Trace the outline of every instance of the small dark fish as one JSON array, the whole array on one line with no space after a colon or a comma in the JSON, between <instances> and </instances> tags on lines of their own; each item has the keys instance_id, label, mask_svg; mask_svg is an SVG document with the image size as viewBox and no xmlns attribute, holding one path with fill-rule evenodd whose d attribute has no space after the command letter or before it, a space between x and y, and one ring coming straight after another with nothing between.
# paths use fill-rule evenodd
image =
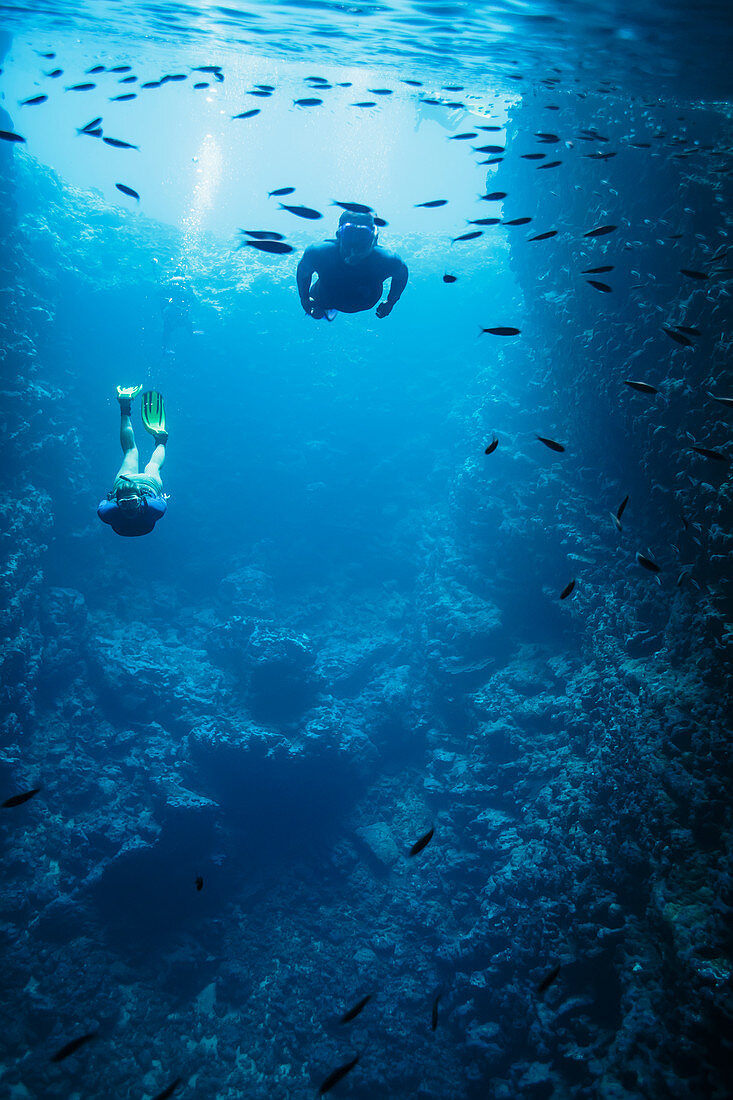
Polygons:
<instances>
[{"instance_id":1,"label":"small dark fish","mask_svg":"<svg viewBox=\"0 0 733 1100\"><path fill-rule=\"evenodd\" d=\"M698 280L706 280L710 277L708 275L702 272L694 270L688 269L680 269L680 272L687 277L692 278Z\"/></svg>"},{"instance_id":2,"label":"small dark fish","mask_svg":"<svg viewBox=\"0 0 733 1100\"><path fill-rule=\"evenodd\" d=\"M173 1082L154 1097L153 1100L169 1100L173 1093L182 1082L182 1078L176 1078Z\"/></svg>"},{"instance_id":3,"label":"small dark fish","mask_svg":"<svg viewBox=\"0 0 733 1100\"><path fill-rule=\"evenodd\" d=\"M457 281L457 277L455 275L444 273L442 278L444 283L449 284L455 283Z\"/></svg>"},{"instance_id":4,"label":"small dark fish","mask_svg":"<svg viewBox=\"0 0 733 1100\"><path fill-rule=\"evenodd\" d=\"M483 235L483 231L479 230L480 231L474 231L464 234L452 239L451 243L462 241L472 240L478 238Z\"/></svg>"},{"instance_id":5,"label":"small dark fish","mask_svg":"<svg viewBox=\"0 0 733 1100\"><path fill-rule=\"evenodd\" d=\"M388 222L382 218L375 216L374 219L374 224L379 227L386 227L388 224Z\"/></svg>"},{"instance_id":6,"label":"small dark fish","mask_svg":"<svg viewBox=\"0 0 733 1100\"><path fill-rule=\"evenodd\" d=\"M607 284L599 281L593 280L587 280L587 283L599 291L606 293L612 292L612 288Z\"/></svg>"},{"instance_id":7,"label":"small dark fish","mask_svg":"<svg viewBox=\"0 0 733 1100\"><path fill-rule=\"evenodd\" d=\"M378 89L366 89L371 94L384 95L388 95L393 94L393 89L384 89L380 88Z\"/></svg>"},{"instance_id":8,"label":"small dark fish","mask_svg":"<svg viewBox=\"0 0 733 1100\"><path fill-rule=\"evenodd\" d=\"M720 451L704 447L693 445L691 449L702 456L714 460L724 462L728 461L727 457Z\"/></svg>"},{"instance_id":9,"label":"small dark fish","mask_svg":"<svg viewBox=\"0 0 733 1100\"><path fill-rule=\"evenodd\" d=\"M619 506L616 513L616 518L620 521L629 500L629 495L627 494Z\"/></svg>"},{"instance_id":10,"label":"small dark fish","mask_svg":"<svg viewBox=\"0 0 733 1100\"><path fill-rule=\"evenodd\" d=\"M161 78L161 84L169 82L180 82L184 81L189 78L187 74L167 74Z\"/></svg>"},{"instance_id":11,"label":"small dark fish","mask_svg":"<svg viewBox=\"0 0 733 1100\"><path fill-rule=\"evenodd\" d=\"M193 89L199 90L210 87L210 84L207 82L197 82L193 84ZM153 87L158 86L156 83L152 82L141 86L145 88L148 87ZM254 95L259 94L263 95L266 93L249 93Z\"/></svg>"},{"instance_id":12,"label":"small dark fish","mask_svg":"<svg viewBox=\"0 0 733 1100\"><path fill-rule=\"evenodd\" d=\"M543 153L531 153L527 154L522 154L520 159L537 160L541 160L546 158L547 154Z\"/></svg>"},{"instance_id":13,"label":"small dark fish","mask_svg":"<svg viewBox=\"0 0 733 1100\"><path fill-rule=\"evenodd\" d=\"M562 591L560 595L560 600L564 600L571 595L575 587L576 582L575 579L571 579L569 583L565 587Z\"/></svg>"},{"instance_id":14,"label":"small dark fish","mask_svg":"<svg viewBox=\"0 0 733 1100\"><path fill-rule=\"evenodd\" d=\"M541 164L537 166L537 170L554 168L558 166L562 163L559 159Z\"/></svg>"},{"instance_id":15,"label":"small dark fish","mask_svg":"<svg viewBox=\"0 0 733 1100\"><path fill-rule=\"evenodd\" d=\"M614 269L612 265L604 265L590 269L586 269L581 273L586 274L598 274L608 272Z\"/></svg>"},{"instance_id":16,"label":"small dark fish","mask_svg":"<svg viewBox=\"0 0 733 1100\"><path fill-rule=\"evenodd\" d=\"M483 131L494 132L501 131L503 127L496 125L481 125L476 128ZM539 154L543 156L545 154Z\"/></svg>"},{"instance_id":17,"label":"small dark fish","mask_svg":"<svg viewBox=\"0 0 733 1100\"><path fill-rule=\"evenodd\" d=\"M558 452L565 452L565 446L554 440L537 435L536 438L551 450Z\"/></svg>"},{"instance_id":18,"label":"small dark fish","mask_svg":"<svg viewBox=\"0 0 733 1100\"><path fill-rule=\"evenodd\" d=\"M86 71L86 75L95 75L105 71L105 65L97 65Z\"/></svg>"},{"instance_id":19,"label":"small dark fish","mask_svg":"<svg viewBox=\"0 0 733 1100\"><path fill-rule=\"evenodd\" d=\"M19 106L34 105L38 105L48 100L48 96L44 94L38 95L20 102Z\"/></svg>"},{"instance_id":20,"label":"small dark fish","mask_svg":"<svg viewBox=\"0 0 733 1100\"><path fill-rule=\"evenodd\" d=\"M680 587L683 582L691 576L691 570L688 568L686 568L681 571L679 575L676 583L676 587Z\"/></svg>"},{"instance_id":21,"label":"small dark fish","mask_svg":"<svg viewBox=\"0 0 733 1100\"><path fill-rule=\"evenodd\" d=\"M474 152L485 154L499 154L505 152L505 147L493 144L495 145L486 145L482 147L472 147Z\"/></svg>"},{"instance_id":22,"label":"small dark fish","mask_svg":"<svg viewBox=\"0 0 733 1100\"><path fill-rule=\"evenodd\" d=\"M279 197L294 193L296 189L293 187L284 187L268 192L268 197Z\"/></svg>"},{"instance_id":23,"label":"small dark fish","mask_svg":"<svg viewBox=\"0 0 733 1100\"><path fill-rule=\"evenodd\" d=\"M609 515L617 531L622 532L622 526L617 517L613 512L610 512Z\"/></svg>"},{"instance_id":24,"label":"small dark fish","mask_svg":"<svg viewBox=\"0 0 733 1100\"><path fill-rule=\"evenodd\" d=\"M123 102L132 100L138 97L135 93L125 93L127 94L122 94L115 97L110 97L110 101L116 101Z\"/></svg>"},{"instance_id":25,"label":"small dark fish","mask_svg":"<svg viewBox=\"0 0 733 1100\"><path fill-rule=\"evenodd\" d=\"M93 129L81 131L82 134L86 136L91 136L98 137L102 136L103 132L102 128L95 128Z\"/></svg>"},{"instance_id":26,"label":"small dark fish","mask_svg":"<svg viewBox=\"0 0 733 1100\"><path fill-rule=\"evenodd\" d=\"M537 986L537 992L540 996L549 988L553 985L559 975L561 967L557 965L543 977Z\"/></svg>"},{"instance_id":27,"label":"small dark fish","mask_svg":"<svg viewBox=\"0 0 733 1100\"><path fill-rule=\"evenodd\" d=\"M25 143L25 138L11 131L0 130L0 140L15 143Z\"/></svg>"},{"instance_id":28,"label":"small dark fish","mask_svg":"<svg viewBox=\"0 0 733 1100\"><path fill-rule=\"evenodd\" d=\"M720 397L715 395L709 391L706 391L707 395L713 400L729 408L733 408L733 397Z\"/></svg>"},{"instance_id":29,"label":"small dark fish","mask_svg":"<svg viewBox=\"0 0 733 1100\"><path fill-rule=\"evenodd\" d=\"M442 86L441 90L453 93L463 91L465 86Z\"/></svg>"},{"instance_id":30,"label":"small dark fish","mask_svg":"<svg viewBox=\"0 0 733 1100\"><path fill-rule=\"evenodd\" d=\"M139 201L140 200L140 196L137 191L130 187L124 184L120 183L116 183L115 185L118 190L124 194Z\"/></svg>"},{"instance_id":31,"label":"small dark fish","mask_svg":"<svg viewBox=\"0 0 733 1100\"><path fill-rule=\"evenodd\" d=\"M109 69L109 71L113 73L125 73L130 72L132 67L129 65L120 65Z\"/></svg>"},{"instance_id":32,"label":"small dark fish","mask_svg":"<svg viewBox=\"0 0 733 1100\"><path fill-rule=\"evenodd\" d=\"M123 84L128 84L133 83L138 81L138 77L133 75L134 76L129 76L121 78L118 83Z\"/></svg>"},{"instance_id":33,"label":"small dark fish","mask_svg":"<svg viewBox=\"0 0 733 1100\"><path fill-rule=\"evenodd\" d=\"M350 105L357 107L362 108L368 108L376 106L376 101L360 101Z\"/></svg>"},{"instance_id":34,"label":"small dark fish","mask_svg":"<svg viewBox=\"0 0 733 1100\"><path fill-rule=\"evenodd\" d=\"M272 92L275 90L275 86L268 84L259 83L254 86L260 90Z\"/></svg>"},{"instance_id":35,"label":"small dark fish","mask_svg":"<svg viewBox=\"0 0 733 1100\"><path fill-rule=\"evenodd\" d=\"M663 330L673 341L682 346L687 347L693 346L693 342L685 335L679 332L663 326Z\"/></svg>"},{"instance_id":36,"label":"small dark fish","mask_svg":"<svg viewBox=\"0 0 733 1100\"><path fill-rule=\"evenodd\" d=\"M533 219L530 217L521 217L507 221L502 224L509 226L517 226L527 224Z\"/></svg>"},{"instance_id":37,"label":"small dark fish","mask_svg":"<svg viewBox=\"0 0 733 1100\"><path fill-rule=\"evenodd\" d=\"M535 135L541 143L557 143L561 140L557 134L545 132L536 132Z\"/></svg>"},{"instance_id":38,"label":"small dark fish","mask_svg":"<svg viewBox=\"0 0 733 1100\"><path fill-rule=\"evenodd\" d=\"M584 237L589 238L597 237L605 235L615 231L618 227L615 225L604 225L596 228L584 234Z\"/></svg>"},{"instance_id":39,"label":"small dark fish","mask_svg":"<svg viewBox=\"0 0 733 1100\"><path fill-rule=\"evenodd\" d=\"M202 876L198 875L195 880L195 882L197 893L203 890L204 880Z\"/></svg>"},{"instance_id":40,"label":"small dark fish","mask_svg":"<svg viewBox=\"0 0 733 1100\"><path fill-rule=\"evenodd\" d=\"M250 240L243 243L258 250L274 254L285 254L294 251L293 247L281 241L269 240Z\"/></svg>"},{"instance_id":41,"label":"small dark fish","mask_svg":"<svg viewBox=\"0 0 733 1100\"><path fill-rule=\"evenodd\" d=\"M240 232L256 240L270 240L279 241L284 240L284 236L282 234L272 231L258 231L240 230Z\"/></svg>"},{"instance_id":42,"label":"small dark fish","mask_svg":"<svg viewBox=\"0 0 733 1100\"><path fill-rule=\"evenodd\" d=\"M431 827L429 831L419 838L411 847L409 851L409 856L413 857L421 852L429 843L433 837L434 833L434 827Z\"/></svg>"},{"instance_id":43,"label":"small dark fish","mask_svg":"<svg viewBox=\"0 0 733 1100\"><path fill-rule=\"evenodd\" d=\"M313 220L320 219L323 215L314 209L303 206L290 206L283 204L279 204L280 208L288 211L296 216L309 220Z\"/></svg>"},{"instance_id":44,"label":"small dark fish","mask_svg":"<svg viewBox=\"0 0 733 1100\"><path fill-rule=\"evenodd\" d=\"M501 163L503 161L503 157L499 156L482 161L477 163L480 165L493 165Z\"/></svg>"},{"instance_id":45,"label":"small dark fish","mask_svg":"<svg viewBox=\"0 0 733 1100\"><path fill-rule=\"evenodd\" d=\"M234 119L246 119L251 118L261 113L261 109L255 108L238 114L231 117Z\"/></svg>"},{"instance_id":46,"label":"small dark fish","mask_svg":"<svg viewBox=\"0 0 733 1100\"><path fill-rule=\"evenodd\" d=\"M222 66L220 65L206 65L194 67L194 71L215 74L221 72Z\"/></svg>"},{"instance_id":47,"label":"small dark fish","mask_svg":"<svg viewBox=\"0 0 733 1100\"><path fill-rule=\"evenodd\" d=\"M96 83L82 83L71 86L67 86L65 90L71 90L82 91L91 90L96 87Z\"/></svg>"},{"instance_id":48,"label":"small dark fish","mask_svg":"<svg viewBox=\"0 0 733 1100\"><path fill-rule=\"evenodd\" d=\"M327 1076L320 1086L318 1092L318 1096L323 1096L328 1092L337 1084L358 1064L360 1056L358 1054L350 1061L338 1067Z\"/></svg>"},{"instance_id":49,"label":"small dark fish","mask_svg":"<svg viewBox=\"0 0 733 1100\"><path fill-rule=\"evenodd\" d=\"M650 558L636 551L636 559L639 565L651 572L656 573L660 572L660 566Z\"/></svg>"},{"instance_id":50,"label":"small dark fish","mask_svg":"<svg viewBox=\"0 0 733 1100\"><path fill-rule=\"evenodd\" d=\"M352 213L368 214L373 212L371 207L357 203L333 201L332 205L336 205L346 211Z\"/></svg>"},{"instance_id":51,"label":"small dark fish","mask_svg":"<svg viewBox=\"0 0 733 1100\"><path fill-rule=\"evenodd\" d=\"M63 69L57 68L46 74L45 75L50 78L59 78L63 73Z\"/></svg>"},{"instance_id":52,"label":"small dark fish","mask_svg":"<svg viewBox=\"0 0 733 1100\"><path fill-rule=\"evenodd\" d=\"M323 100L318 98L301 98L293 101L294 105L305 107L311 107L321 105L323 104Z\"/></svg>"},{"instance_id":53,"label":"small dark fish","mask_svg":"<svg viewBox=\"0 0 733 1100\"><path fill-rule=\"evenodd\" d=\"M10 797L0 804L0 808L12 808L23 804L39 793L42 788L40 787Z\"/></svg>"},{"instance_id":54,"label":"small dark fish","mask_svg":"<svg viewBox=\"0 0 733 1100\"><path fill-rule=\"evenodd\" d=\"M498 201L503 199L507 197L507 193L502 191L497 191L489 193L479 197L482 201Z\"/></svg>"},{"instance_id":55,"label":"small dark fish","mask_svg":"<svg viewBox=\"0 0 733 1100\"><path fill-rule=\"evenodd\" d=\"M613 158L617 155L614 151L605 152L595 151L585 155L586 159L605 160Z\"/></svg>"},{"instance_id":56,"label":"small dark fish","mask_svg":"<svg viewBox=\"0 0 733 1100\"><path fill-rule=\"evenodd\" d=\"M553 237L557 235L557 231L553 230L552 231L548 231L528 239L529 242L540 241L548 239Z\"/></svg>"},{"instance_id":57,"label":"small dark fish","mask_svg":"<svg viewBox=\"0 0 733 1100\"><path fill-rule=\"evenodd\" d=\"M56 55L55 52L39 52L39 56L43 58L48 60L55 59Z\"/></svg>"},{"instance_id":58,"label":"small dark fish","mask_svg":"<svg viewBox=\"0 0 733 1100\"><path fill-rule=\"evenodd\" d=\"M474 132L466 132L459 134L450 136L449 140L468 140L476 137L478 135Z\"/></svg>"},{"instance_id":59,"label":"small dark fish","mask_svg":"<svg viewBox=\"0 0 733 1100\"><path fill-rule=\"evenodd\" d=\"M102 141L111 146L117 148L123 148L138 149L139 147L135 145L116 138L103 137Z\"/></svg>"},{"instance_id":60,"label":"small dark fish","mask_svg":"<svg viewBox=\"0 0 733 1100\"><path fill-rule=\"evenodd\" d=\"M424 85L421 81L409 79L404 79L400 81L407 85L415 87L421 87Z\"/></svg>"},{"instance_id":61,"label":"small dark fish","mask_svg":"<svg viewBox=\"0 0 733 1100\"><path fill-rule=\"evenodd\" d=\"M434 208L443 206L447 204L448 200L442 199L437 200L433 200L414 205L417 208Z\"/></svg>"},{"instance_id":62,"label":"small dark fish","mask_svg":"<svg viewBox=\"0 0 733 1100\"><path fill-rule=\"evenodd\" d=\"M498 439L495 435L492 440L485 449L485 454L489 455L495 451L498 445Z\"/></svg>"},{"instance_id":63,"label":"small dark fish","mask_svg":"<svg viewBox=\"0 0 733 1100\"><path fill-rule=\"evenodd\" d=\"M62 1047L52 1056L51 1061L55 1063L59 1063L76 1052L80 1048L97 1037L98 1032L87 1033L72 1040L67 1043Z\"/></svg>"},{"instance_id":64,"label":"small dark fish","mask_svg":"<svg viewBox=\"0 0 733 1100\"><path fill-rule=\"evenodd\" d=\"M520 334L520 330L518 328L510 327L493 327L489 328L483 328L481 331L488 334L505 337L514 336Z\"/></svg>"},{"instance_id":65,"label":"small dark fish","mask_svg":"<svg viewBox=\"0 0 733 1100\"><path fill-rule=\"evenodd\" d=\"M653 386L645 382L627 379L622 380L626 385L640 393L654 395L658 393L658 390Z\"/></svg>"},{"instance_id":66,"label":"small dark fish","mask_svg":"<svg viewBox=\"0 0 733 1100\"><path fill-rule=\"evenodd\" d=\"M339 1022L343 1024L349 1022L358 1016L372 998L372 994L367 994L341 1016Z\"/></svg>"},{"instance_id":67,"label":"small dark fish","mask_svg":"<svg viewBox=\"0 0 733 1100\"><path fill-rule=\"evenodd\" d=\"M497 218L484 218L482 219L468 220L468 224L488 226L497 225L501 223L501 219Z\"/></svg>"},{"instance_id":68,"label":"small dark fish","mask_svg":"<svg viewBox=\"0 0 733 1100\"><path fill-rule=\"evenodd\" d=\"M432 1031L436 1031L438 1024L438 1008L442 993L441 989L436 995L433 1001L431 1015L431 1027Z\"/></svg>"}]
</instances>

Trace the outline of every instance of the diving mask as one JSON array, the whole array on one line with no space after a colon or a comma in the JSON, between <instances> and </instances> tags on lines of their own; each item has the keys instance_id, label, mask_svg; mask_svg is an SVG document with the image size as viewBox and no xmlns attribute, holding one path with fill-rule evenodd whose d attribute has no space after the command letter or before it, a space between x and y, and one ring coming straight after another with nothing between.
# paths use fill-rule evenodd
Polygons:
<instances>
[{"instance_id":1,"label":"diving mask","mask_svg":"<svg viewBox=\"0 0 733 1100\"><path fill-rule=\"evenodd\" d=\"M346 222L338 228L337 233L342 254L347 262L353 262L367 256L376 243L377 237L377 227Z\"/></svg>"}]
</instances>

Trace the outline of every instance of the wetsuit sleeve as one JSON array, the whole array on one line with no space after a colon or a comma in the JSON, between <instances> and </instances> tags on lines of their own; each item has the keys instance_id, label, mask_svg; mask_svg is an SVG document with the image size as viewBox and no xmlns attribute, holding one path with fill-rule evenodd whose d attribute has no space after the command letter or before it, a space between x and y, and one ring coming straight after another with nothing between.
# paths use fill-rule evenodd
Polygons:
<instances>
[{"instance_id":1,"label":"wetsuit sleeve","mask_svg":"<svg viewBox=\"0 0 733 1100\"><path fill-rule=\"evenodd\" d=\"M310 297L310 289L312 277L316 270L316 258L314 249L311 247L306 248L298 264L296 277L299 296L304 309L309 313L311 308Z\"/></svg>"},{"instance_id":2,"label":"wetsuit sleeve","mask_svg":"<svg viewBox=\"0 0 733 1100\"><path fill-rule=\"evenodd\" d=\"M118 508L116 502L105 499L98 505L97 513L100 519L103 523L111 524L114 516Z\"/></svg>"},{"instance_id":3,"label":"wetsuit sleeve","mask_svg":"<svg viewBox=\"0 0 733 1100\"><path fill-rule=\"evenodd\" d=\"M391 277L391 282L387 302L390 306L394 306L401 296L407 284L409 272L405 263L397 256L393 256L389 265L386 277Z\"/></svg>"},{"instance_id":4,"label":"wetsuit sleeve","mask_svg":"<svg viewBox=\"0 0 733 1100\"><path fill-rule=\"evenodd\" d=\"M161 497L148 497L146 510L153 520L153 523L157 522L165 513L167 509L167 502Z\"/></svg>"}]
</instances>

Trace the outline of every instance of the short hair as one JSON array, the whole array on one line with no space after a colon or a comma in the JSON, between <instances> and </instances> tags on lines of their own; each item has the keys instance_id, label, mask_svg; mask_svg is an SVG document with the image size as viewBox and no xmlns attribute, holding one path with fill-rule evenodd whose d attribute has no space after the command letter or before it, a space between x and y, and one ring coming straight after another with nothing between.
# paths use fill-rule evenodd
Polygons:
<instances>
[{"instance_id":1,"label":"short hair","mask_svg":"<svg viewBox=\"0 0 733 1100\"><path fill-rule=\"evenodd\" d=\"M375 228L374 216L370 213L353 213L345 210L340 216L338 225L341 227L346 224L364 226L371 229Z\"/></svg>"}]
</instances>

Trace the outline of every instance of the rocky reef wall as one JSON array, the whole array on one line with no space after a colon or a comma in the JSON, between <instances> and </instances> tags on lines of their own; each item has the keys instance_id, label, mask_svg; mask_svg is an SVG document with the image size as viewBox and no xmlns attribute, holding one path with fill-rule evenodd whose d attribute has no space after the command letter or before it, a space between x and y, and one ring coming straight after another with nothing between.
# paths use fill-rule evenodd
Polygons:
<instances>
[{"instance_id":1,"label":"rocky reef wall","mask_svg":"<svg viewBox=\"0 0 733 1100\"><path fill-rule=\"evenodd\" d=\"M729 705L730 468L680 444L687 430L705 447L724 444L729 415L703 395L725 390L726 337L719 336L728 296L722 284L678 294L683 245L670 239L649 262L651 241L685 230L708 260L729 230L716 199L726 179L694 149L678 166L668 138L663 156L639 158L637 202L623 199L623 227L602 251L578 238L512 247L512 264L526 304L525 392L518 403L485 371L482 403L459 395L454 412L471 453L447 467L445 502L422 507L419 494L379 538L386 579L360 585L346 559L328 580L278 586L273 559L307 554L308 531L283 548L253 540L216 572L205 596L184 585L156 580L155 598L127 599L136 577L121 573L117 550L90 541L72 520L95 499L93 477L67 461L79 448L82 401L71 384L76 350L66 339L68 302L96 300L70 251L43 250L38 214L18 217L16 167L3 147L3 487L1 783L8 792L43 784L43 794L3 818L5 978L14 995L3 1014L3 1077L14 1098L69 1096L70 1080L88 1095L154 1095L175 1075L206 1096L303 1097L349 1052L364 1050L350 1095L431 1098L526 1097L726 1096L726 1071L717 1043L731 1039ZM549 188L541 204L518 178L511 197L540 230L614 222L615 164L578 160L572 190ZM99 1029L100 1036L72 1077L47 1059L70 1035ZM542 98L516 109L511 140L549 128ZM578 270L614 262L612 296L579 284ZM622 388L625 377L642 377L660 386L655 405ZM699 109L690 119L715 147L721 113ZM701 328L693 349L674 344L662 329L668 323ZM346 1035L337 1017L370 990L376 995ZM562 438L567 452L536 460L534 433ZM662 562L661 585L634 560L650 543ZM598 97L588 102L587 132L602 132ZM410 859L409 846L432 825L436 835L423 852ZM46 178L47 220L62 198ZM621 531L607 518L630 493ZM333 491L343 501L353 491L347 469ZM386 457L386 477L400 477L402 456ZM639 130L638 105L630 105L625 130ZM647 196L667 204L651 225ZM561 604L558 594L572 575L577 590ZM501 444L489 457L482 450L494 430ZM537 986L556 966L556 980L541 994Z\"/></svg>"}]
</instances>

